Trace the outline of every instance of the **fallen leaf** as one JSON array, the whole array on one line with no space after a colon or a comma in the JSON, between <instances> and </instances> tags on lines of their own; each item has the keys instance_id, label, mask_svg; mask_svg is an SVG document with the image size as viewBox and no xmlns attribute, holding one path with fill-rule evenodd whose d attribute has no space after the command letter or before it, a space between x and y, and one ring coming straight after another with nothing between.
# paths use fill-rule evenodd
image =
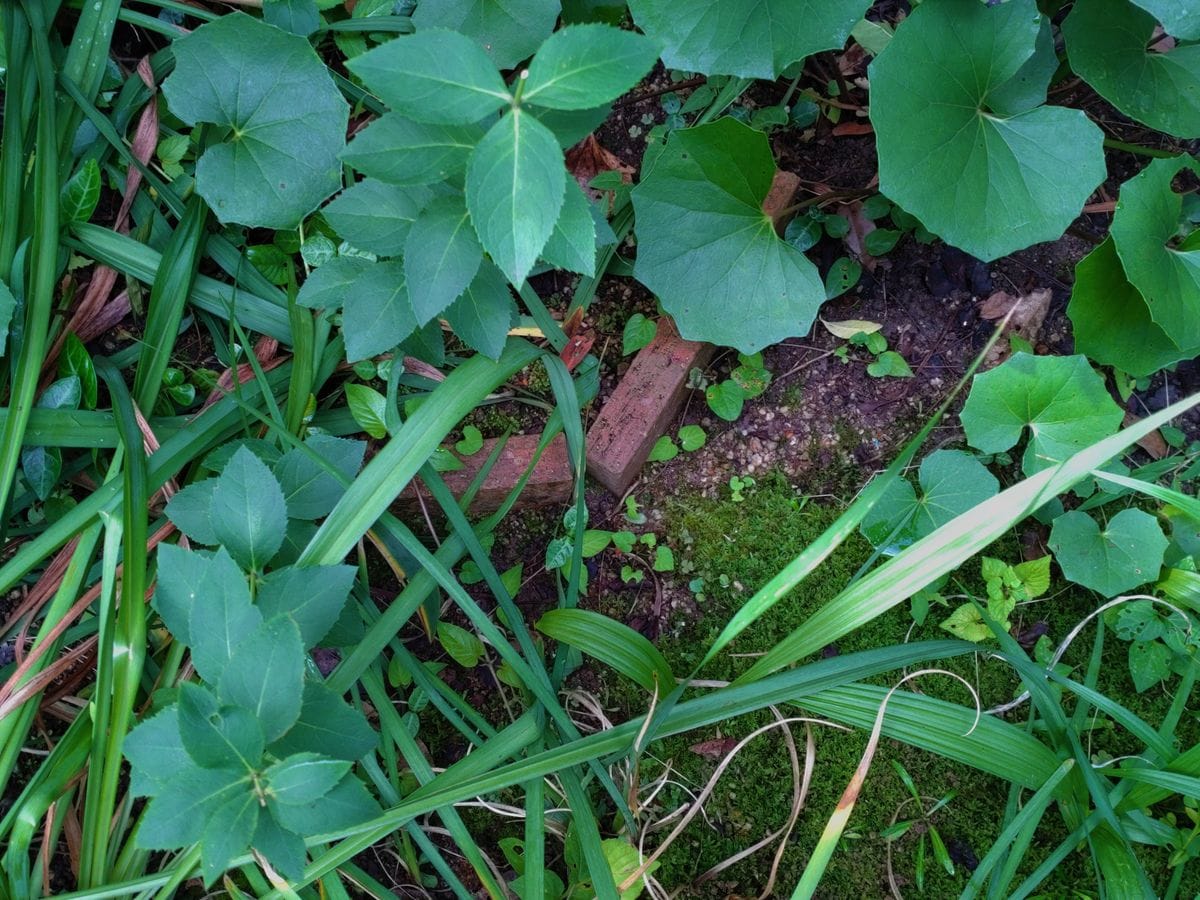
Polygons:
<instances>
[{"instance_id":1,"label":"fallen leaf","mask_svg":"<svg viewBox=\"0 0 1200 900\"><path fill-rule=\"evenodd\" d=\"M1162 459L1169 455L1171 450L1159 430L1154 430L1135 442L1154 459ZM1126 411L1122 427L1129 427L1140 421L1140 417Z\"/></svg>"},{"instance_id":2,"label":"fallen leaf","mask_svg":"<svg viewBox=\"0 0 1200 900\"><path fill-rule=\"evenodd\" d=\"M568 169L585 192L593 199L598 199L601 193L588 186L592 179L602 172L613 171L620 172L625 183L631 183L634 169L624 163L614 154L599 143L594 135L589 135L565 153L566 164Z\"/></svg>"},{"instance_id":3,"label":"fallen leaf","mask_svg":"<svg viewBox=\"0 0 1200 900\"><path fill-rule=\"evenodd\" d=\"M595 334L591 330L572 337L560 353L560 357L569 371L573 370L585 357L595 342Z\"/></svg>"},{"instance_id":4,"label":"fallen leaf","mask_svg":"<svg viewBox=\"0 0 1200 900\"><path fill-rule=\"evenodd\" d=\"M876 229L875 223L863 213L864 206L862 202L856 200L838 207L837 214L847 220L849 224L849 230L844 240L847 248L862 264L869 271L875 271L876 259L865 250L865 240L867 235Z\"/></svg>"},{"instance_id":5,"label":"fallen leaf","mask_svg":"<svg viewBox=\"0 0 1200 900\"><path fill-rule=\"evenodd\" d=\"M881 330L883 324L866 320L859 320L853 319L849 320L831 321L820 319L822 325L832 334L836 337L847 340L859 333L871 334Z\"/></svg>"},{"instance_id":6,"label":"fallen leaf","mask_svg":"<svg viewBox=\"0 0 1200 900\"><path fill-rule=\"evenodd\" d=\"M1011 353L1010 343L1003 338L1014 335L1031 344L1035 343L1047 314L1052 294L1049 289L1042 288L1015 297L1003 291L996 291L980 303L979 311L981 318L991 321L1001 320L1011 311L1002 339L994 344L983 361L983 368L990 368L1004 361Z\"/></svg>"},{"instance_id":7,"label":"fallen leaf","mask_svg":"<svg viewBox=\"0 0 1200 900\"><path fill-rule=\"evenodd\" d=\"M730 738L716 738L690 746L689 750L694 753L712 761L722 760L738 743L736 739Z\"/></svg>"},{"instance_id":8,"label":"fallen leaf","mask_svg":"<svg viewBox=\"0 0 1200 900\"><path fill-rule=\"evenodd\" d=\"M834 137L867 135L873 133L873 128L870 123L848 122L838 124L833 128L831 133Z\"/></svg>"}]
</instances>

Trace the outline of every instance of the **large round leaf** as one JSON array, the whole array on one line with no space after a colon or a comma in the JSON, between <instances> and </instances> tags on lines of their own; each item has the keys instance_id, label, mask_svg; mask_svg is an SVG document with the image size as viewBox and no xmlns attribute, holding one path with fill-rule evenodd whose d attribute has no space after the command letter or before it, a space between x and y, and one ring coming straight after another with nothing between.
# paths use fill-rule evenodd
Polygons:
<instances>
[{"instance_id":1,"label":"large round leaf","mask_svg":"<svg viewBox=\"0 0 1200 900\"><path fill-rule=\"evenodd\" d=\"M1180 241L1179 234L1182 212L1182 198L1170 188L1174 179L1185 167L1200 176L1200 162L1187 156L1176 159L1158 159L1123 185L1111 229L1117 252L1130 281L1144 296L1154 320L1177 345L1188 348L1200 345L1200 228Z\"/></svg>"},{"instance_id":2,"label":"large round leaf","mask_svg":"<svg viewBox=\"0 0 1200 900\"><path fill-rule=\"evenodd\" d=\"M1153 516L1138 509L1125 509L1112 516L1103 531L1091 516L1078 510L1067 513L1057 518L1053 524L1049 544L1066 578L1109 597L1117 595L1157 578L1168 542Z\"/></svg>"},{"instance_id":3,"label":"large round leaf","mask_svg":"<svg viewBox=\"0 0 1200 900\"><path fill-rule=\"evenodd\" d=\"M1125 114L1156 129L1184 138L1200 136L1200 45L1180 45L1167 53L1147 51L1147 45L1156 27L1155 18L1126 0L1077 0L1071 13L1063 23L1063 32L1073 69L1101 95Z\"/></svg>"},{"instance_id":4,"label":"large round leaf","mask_svg":"<svg viewBox=\"0 0 1200 900\"><path fill-rule=\"evenodd\" d=\"M428 0L419 4L411 17L418 28L437 26L459 31L479 42L498 67L507 69L526 59L553 30L560 8L558 0Z\"/></svg>"},{"instance_id":5,"label":"large round leaf","mask_svg":"<svg viewBox=\"0 0 1200 900\"><path fill-rule=\"evenodd\" d=\"M986 453L996 453L1008 450L1018 442L1027 427L1030 432L1030 440L1022 462L1023 471L1029 475L1058 463L1094 442L1115 433L1124 415L1108 394L1102 378L1094 371L1084 356L1046 357L1017 353L1000 366L976 377L960 417L970 445Z\"/></svg>"},{"instance_id":6,"label":"large round leaf","mask_svg":"<svg viewBox=\"0 0 1200 900\"><path fill-rule=\"evenodd\" d=\"M877 134L881 191L947 241L987 261L1039 242L1058 238L1081 209L1091 192L1106 177L1101 131L1081 111L1047 106L1020 107L1016 99L1036 100L1038 93L1022 82L1031 74L1024 66L1035 54L1043 21L1033 0L1014 0L991 8L975 0L925 0L904 23L871 67L871 119ZM1023 83L1020 90L1012 90L1013 78Z\"/></svg>"},{"instance_id":7,"label":"large round leaf","mask_svg":"<svg viewBox=\"0 0 1200 900\"><path fill-rule=\"evenodd\" d=\"M634 275L659 297L685 338L728 345L749 354L785 337L807 334L826 293L815 267L799 252L776 236L772 219L761 209L776 171L766 136L728 117L711 124L674 132L650 171L632 193L637 225L638 251Z\"/></svg>"},{"instance_id":8,"label":"large round leaf","mask_svg":"<svg viewBox=\"0 0 1200 900\"><path fill-rule=\"evenodd\" d=\"M1191 40L1200 40L1200 15L1197 15L1194 0L1132 0L1135 4L1150 13L1160 22L1167 33L1177 38Z\"/></svg>"},{"instance_id":9,"label":"large round leaf","mask_svg":"<svg viewBox=\"0 0 1200 900\"><path fill-rule=\"evenodd\" d=\"M638 26L650 37L665 47L662 57L666 66L709 74L725 74L774 80L791 63L819 51L843 47L851 30L871 4L868 0L695 0L630 0L629 7Z\"/></svg>"},{"instance_id":10,"label":"large round leaf","mask_svg":"<svg viewBox=\"0 0 1200 900\"><path fill-rule=\"evenodd\" d=\"M187 124L203 122L229 128L228 140L207 148L196 164L196 187L221 221L290 230L340 186L339 154L343 148L349 109L325 67L306 40L240 13L225 15L174 42L175 69L162 86L170 110Z\"/></svg>"}]
</instances>

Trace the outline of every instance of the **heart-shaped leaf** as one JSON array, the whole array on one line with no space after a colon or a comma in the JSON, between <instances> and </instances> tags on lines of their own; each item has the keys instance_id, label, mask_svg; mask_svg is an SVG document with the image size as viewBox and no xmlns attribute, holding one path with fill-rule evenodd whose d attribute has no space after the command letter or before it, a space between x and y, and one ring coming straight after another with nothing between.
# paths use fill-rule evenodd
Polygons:
<instances>
[{"instance_id":1,"label":"heart-shaped leaf","mask_svg":"<svg viewBox=\"0 0 1200 900\"><path fill-rule=\"evenodd\" d=\"M1125 509L1113 516L1103 531L1093 518L1086 513L1076 510L1058 517L1054 522L1048 543L1066 578L1109 597L1117 595L1157 578L1168 542L1153 516L1138 509Z\"/></svg>"},{"instance_id":2,"label":"heart-shaped leaf","mask_svg":"<svg viewBox=\"0 0 1200 900\"><path fill-rule=\"evenodd\" d=\"M206 149L196 163L196 187L221 221L289 230L338 188L341 174L338 156L343 147L350 108L307 40L238 13L221 16L171 44L176 67L162 86L170 110L187 124L205 122L229 128L229 139Z\"/></svg>"},{"instance_id":3,"label":"heart-shaped leaf","mask_svg":"<svg viewBox=\"0 0 1200 900\"><path fill-rule=\"evenodd\" d=\"M761 209L776 171L767 137L729 117L711 124L673 132L657 161L632 193L637 220L638 252L634 275L659 297L685 338L731 346L749 354L785 337L807 334L826 293L816 269L806 257L776 235L772 219Z\"/></svg>"},{"instance_id":4,"label":"heart-shaped leaf","mask_svg":"<svg viewBox=\"0 0 1200 900\"><path fill-rule=\"evenodd\" d=\"M1023 66L1035 55L1043 21L1033 0L1016 0L990 7L975 0L925 0L897 30L894 38L869 68L872 87L871 117L877 136L881 191L945 240L987 261L1030 245L1059 237L1106 174L1101 132L1082 111L1046 106L1020 107L1037 98L1037 91L1007 89L1014 78L1024 78Z\"/></svg>"}]
</instances>

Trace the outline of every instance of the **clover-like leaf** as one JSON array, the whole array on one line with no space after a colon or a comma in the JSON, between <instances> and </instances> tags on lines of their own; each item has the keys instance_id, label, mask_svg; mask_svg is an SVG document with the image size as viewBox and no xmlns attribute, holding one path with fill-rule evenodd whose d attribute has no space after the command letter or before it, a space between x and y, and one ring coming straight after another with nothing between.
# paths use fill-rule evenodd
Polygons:
<instances>
[{"instance_id":1,"label":"clover-like leaf","mask_svg":"<svg viewBox=\"0 0 1200 900\"><path fill-rule=\"evenodd\" d=\"M656 162L632 193L637 220L638 253L634 275L659 297L685 338L731 346L749 354L785 337L807 334L826 293L816 269L806 257L776 235L772 219L761 209L776 171L767 137L729 117L707 125L673 132Z\"/></svg>"},{"instance_id":2,"label":"clover-like leaf","mask_svg":"<svg viewBox=\"0 0 1200 900\"><path fill-rule=\"evenodd\" d=\"M1117 595L1157 578L1168 542L1152 515L1137 509L1124 509L1113 516L1102 531L1095 520L1086 513L1076 510L1058 517L1054 522L1048 544L1066 578L1109 597Z\"/></svg>"},{"instance_id":3,"label":"clover-like leaf","mask_svg":"<svg viewBox=\"0 0 1200 900\"><path fill-rule=\"evenodd\" d=\"M528 70L522 101L561 110L587 110L615 99L635 85L651 68L659 57L655 44L643 35L601 24L584 24L565 27L554 33L542 44Z\"/></svg>"},{"instance_id":4,"label":"clover-like leaf","mask_svg":"<svg viewBox=\"0 0 1200 900\"><path fill-rule=\"evenodd\" d=\"M341 184L338 154L342 151L350 108L308 41L240 13L222 15L171 44L176 67L162 86L170 110L187 124L205 122L229 129L229 139L207 148L196 163L196 187L221 221L290 230Z\"/></svg>"},{"instance_id":5,"label":"clover-like leaf","mask_svg":"<svg viewBox=\"0 0 1200 900\"><path fill-rule=\"evenodd\" d=\"M509 69L530 56L546 36L552 32L560 12L559 0L439 0L419 4L411 16L417 28L444 27L463 33L478 42L499 68Z\"/></svg>"},{"instance_id":6,"label":"clover-like leaf","mask_svg":"<svg viewBox=\"0 0 1200 900\"><path fill-rule=\"evenodd\" d=\"M1124 417L1121 410L1108 394L1102 378L1093 370L1084 356L1044 357L1017 352L1000 366L975 378L960 417L969 442L975 448L986 453L999 453L1015 446L1027 427L1031 437L1022 461L1023 472L1029 475L1058 463L1084 447L1115 432Z\"/></svg>"},{"instance_id":7,"label":"clover-like leaf","mask_svg":"<svg viewBox=\"0 0 1200 900\"><path fill-rule=\"evenodd\" d=\"M1078 0L1062 26L1072 68L1102 96L1123 113L1158 130L1183 138L1200 137L1200 45L1181 44L1168 52L1147 51L1147 46L1157 26L1154 17L1126 0ZM1192 19L1200 19L1193 11Z\"/></svg>"},{"instance_id":8,"label":"clover-like leaf","mask_svg":"<svg viewBox=\"0 0 1200 900\"><path fill-rule=\"evenodd\" d=\"M1043 21L1033 0L1016 0L990 7L975 0L925 0L897 30L894 38L869 68L872 87L871 117L878 139L880 190L944 240L988 261L1030 245L1059 237L1106 174L1101 132L1082 111L1050 106L1020 107L1037 99L1037 91L1007 89L1012 79L1024 77L1023 67L1035 55Z\"/></svg>"},{"instance_id":9,"label":"clover-like leaf","mask_svg":"<svg viewBox=\"0 0 1200 900\"><path fill-rule=\"evenodd\" d=\"M712 0L703 3L690 0L630 0L629 8L638 26L652 39L665 47L662 56L667 67L710 74L724 74L774 80L789 64L820 51L842 47L870 4L869 0Z\"/></svg>"},{"instance_id":10,"label":"clover-like leaf","mask_svg":"<svg viewBox=\"0 0 1200 900\"><path fill-rule=\"evenodd\" d=\"M517 286L524 281L550 237L564 201L566 174L560 147L552 132L523 109L514 109L492 126L473 151L468 167L466 182L467 205L481 244L508 279Z\"/></svg>"}]
</instances>

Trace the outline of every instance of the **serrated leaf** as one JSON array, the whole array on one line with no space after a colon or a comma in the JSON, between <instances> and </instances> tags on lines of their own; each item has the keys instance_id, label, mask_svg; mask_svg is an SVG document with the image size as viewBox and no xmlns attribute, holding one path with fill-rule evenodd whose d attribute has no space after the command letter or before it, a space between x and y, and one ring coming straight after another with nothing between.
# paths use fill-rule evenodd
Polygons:
<instances>
[{"instance_id":1,"label":"serrated leaf","mask_svg":"<svg viewBox=\"0 0 1200 900\"><path fill-rule=\"evenodd\" d=\"M503 275L490 260L485 259L467 289L445 312L446 319L457 336L470 347L493 360L498 359L507 342L509 330L517 323L519 313L506 280Z\"/></svg>"},{"instance_id":2,"label":"serrated leaf","mask_svg":"<svg viewBox=\"0 0 1200 900\"><path fill-rule=\"evenodd\" d=\"M126 737L123 744L123 752L132 765L130 790L136 797L159 793L170 787L171 780L182 770L194 765L184 747L180 736L179 707L173 704L137 725Z\"/></svg>"},{"instance_id":3,"label":"serrated leaf","mask_svg":"<svg viewBox=\"0 0 1200 900\"><path fill-rule=\"evenodd\" d=\"M287 509L283 493L271 470L248 449L242 447L233 456L221 472L212 496L211 523L218 540L241 566L260 572L281 547L287 523Z\"/></svg>"},{"instance_id":4,"label":"serrated leaf","mask_svg":"<svg viewBox=\"0 0 1200 900\"><path fill-rule=\"evenodd\" d=\"M672 438L667 435L662 435L654 444L647 459L648 462L668 461L675 458L679 454L679 449Z\"/></svg>"},{"instance_id":5,"label":"serrated leaf","mask_svg":"<svg viewBox=\"0 0 1200 900\"><path fill-rule=\"evenodd\" d=\"M758 0L750 4L739 0L716 0L704 4L685 0L632 0L628 6L639 28L665 48L661 57L668 67L709 74L723 74L774 80L792 63L819 51L841 48L870 4L870 0Z\"/></svg>"},{"instance_id":6,"label":"serrated leaf","mask_svg":"<svg viewBox=\"0 0 1200 900\"><path fill-rule=\"evenodd\" d=\"M278 757L308 752L343 760L354 761L371 751L376 745L378 738L361 714L349 706L322 684L311 681L304 684L301 710L299 718L283 737L268 747L268 751Z\"/></svg>"},{"instance_id":7,"label":"serrated leaf","mask_svg":"<svg viewBox=\"0 0 1200 900\"><path fill-rule=\"evenodd\" d=\"M615 99L636 85L657 61L658 53L654 43L642 35L601 24L569 25L556 31L541 45L528 70L522 101L563 110L582 110L596 107Z\"/></svg>"},{"instance_id":8,"label":"serrated leaf","mask_svg":"<svg viewBox=\"0 0 1200 900\"><path fill-rule=\"evenodd\" d=\"M150 802L135 834L135 845L145 849L175 849L200 841L213 814L227 802L250 792L250 775L244 771L229 769L204 769L191 764L178 770L171 779L170 790L153 798Z\"/></svg>"},{"instance_id":9,"label":"serrated leaf","mask_svg":"<svg viewBox=\"0 0 1200 900\"><path fill-rule=\"evenodd\" d=\"M485 132L477 125L447 125L416 122L397 113L387 113L357 134L342 154L342 159L363 174L393 185L419 185L436 183L459 176L464 172L468 155Z\"/></svg>"},{"instance_id":10,"label":"serrated leaf","mask_svg":"<svg viewBox=\"0 0 1200 900\"><path fill-rule=\"evenodd\" d=\"M341 615L357 572L356 567L345 565L277 568L261 578L255 599L265 621L283 615L290 617L298 626L304 648L317 646Z\"/></svg>"},{"instance_id":11,"label":"serrated leaf","mask_svg":"<svg viewBox=\"0 0 1200 900\"><path fill-rule=\"evenodd\" d=\"M159 577L156 597L158 608L169 628L190 646L193 665L203 678L212 684L220 677L238 644L262 622L261 614L251 603L249 589L242 571L223 546L208 558L163 544L159 549ZM181 614L186 617L186 625L182 633L175 627Z\"/></svg>"},{"instance_id":12,"label":"serrated leaf","mask_svg":"<svg viewBox=\"0 0 1200 900\"><path fill-rule=\"evenodd\" d=\"M826 294L813 264L775 233L773 221L761 210L776 171L767 137L729 117L708 125L672 132L662 153L632 193L637 222L638 254L633 274L657 295L685 338L736 347L750 353L784 338L807 333Z\"/></svg>"},{"instance_id":13,"label":"serrated leaf","mask_svg":"<svg viewBox=\"0 0 1200 900\"><path fill-rule=\"evenodd\" d=\"M656 333L657 323L641 313L634 313L626 322L623 328L622 341L622 355L629 355L645 347L653 340Z\"/></svg>"},{"instance_id":14,"label":"serrated leaf","mask_svg":"<svg viewBox=\"0 0 1200 900\"><path fill-rule=\"evenodd\" d=\"M1133 642L1128 649L1128 660L1130 675L1137 691L1141 693L1158 684L1170 675L1171 650L1159 641Z\"/></svg>"},{"instance_id":15,"label":"serrated leaf","mask_svg":"<svg viewBox=\"0 0 1200 900\"><path fill-rule=\"evenodd\" d=\"M928 230L983 260L992 260L1035 243L1060 237L1106 174L1102 148L1103 134L1081 111L1043 105L1013 113L991 106L991 94L1008 83L1034 54L1043 21L1033 0L1015 0L995 6L960 0L926 0L897 28L896 35L868 69L872 87L871 119L878 140L880 191L919 219Z\"/></svg>"},{"instance_id":16,"label":"serrated leaf","mask_svg":"<svg viewBox=\"0 0 1200 900\"><path fill-rule=\"evenodd\" d=\"M386 419L386 399L382 394L366 385L352 383L344 386L348 409L357 424L370 436L379 439L385 438L387 434Z\"/></svg>"},{"instance_id":17,"label":"serrated leaf","mask_svg":"<svg viewBox=\"0 0 1200 900\"><path fill-rule=\"evenodd\" d=\"M473 151L468 166L466 182L467 205L481 244L511 283L521 284L547 244L564 201L566 176L561 150L552 132L524 110L514 108L491 127Z\"/></svg>"},{"instance_id":18,"label":"serrated leaf","mask_svg":"<svg viewBox=\"0 0 1200 900\"><path fill-rule=\"evenodd\" d=\"M196 162L196 187L221 221L289 230L338 188L340 181L338 155L343 147L350 108L308 41L239 13L231 13L203 25L171 44L176 66L162 86L170 110L187 124L206 122L230 129L228 141L209 146Z\"/></svg>"},{"instance_id":19,"label":"serrated leaf","mask_svg":"<svg viewBox=\"0 0 1200 900\"><path fill-rule=\"evenodd\" d=\"M171 497L167 504L165 511L171 522L192 540L198 543L211 546L219 542L211 523L210 514L213 491L216 486L216 478L210 478L188 485Z\"/></svg>"},{"instance_id":20,"label":"serrated leaf","mask_svg":"<svg viewBox=\"0 0 1200 900\"><path fill-rule=\"evenodd\" d=\"M233 859L246 851L255 832L260 814L260 802L254 791L247 789L242 793L233 795L209 813L201 839L201 871L205 886L210 887L230 865Z\"/></svg>"},{"instance_id":21,"label":"serrated leaf","mask_svg":"<svg viewBox=\"0 0 1200 900\"><path fill-rule=\"evenodd\" d=\"M371 261L357 257L337 257L330 260L310 274L305 280L298 293L296 301L301 306L318 309L337 309L341 307L346 297L355 285L359 277L374 265Z\"/></svg>"},{"instance_id":22,"label":"serrated leaf","mask_svg":"<svg viewBox=\"0 0 1200 900\"><path fill-rule=\"evenodd\" d=\"M323 215L340 236L357 248L384 256L398 256L402 254L410 231L420 212L432 198L431 190L425 185L397 186L369 177L349 187L324 208Z\"/></svg>"},{"instance_id":23,"label":"serrated leaf","mask_svg":"<svg viewBox=\"0 0 1200 900\"><path fill-rule=\"evenodd\" d=\"M326 795L348 772L351 766L349 761L328 758L312 753L300 753L288 757L273 764L265 770L264 775L270 797L280 804L289 805L311 803Z\"/></svg>"},{"instance_id":24,"label":"serrated leaf","mask_svg":"<svg viewBox=\"0 0 1200 900\"><path fill-rule=\"evenodd\" d=\"M477 44L467 36L441 28L430 28L411 35L400 36L348 61L346 65L395 111L415 120L437 124L471 124L484 118L512 100L494 64Z\"/></svg>"},{"instance_id":25,"label":"serrated leaf","mask_svg":"<svg viewBox=\"0 0 1200 900\"><path fill-rule=\"evenodd\" d=\"M99 201L101 185L101 175L98 163L94 158L88 158L63 186L60 193L60 215L64 225L71 225L86 222L91 218Z\"/></svg>"},{"instance_id":26,"label":"serrated leaf","mask_svg":"<svg viewBox=\"0 0 1200 900\"><path fill-rule=\"evenodd\" d=\"M420 3L412 15L414 24L419 28L438 26L461 32L479 43L499 68L509 69L530 56L546 36L553 31L560 9L559 0L439 0L434 3Z\"/></svg>"},{"instance_id":27,"label":"serrated leaf","mask_svg":"<svg viewBox=\"0 0 1200 900\"><path fill-rule=\"evenodd\" d=\"M484 256L462 198L458 196L449 196L434 200L422 210L407 238L404 255L405 280L408 287L409 297L418 325L424 325L440 314L458 298L475 277Z\"/></svg>"},{"instance_id":28,"label":"serrated leaf","mask_svg":"<svg viewBox=\"0 0 1200 900\"><path fill-rule=\"evenodd\" d=\"M264 855L272 866L282 875L292 881L298 881L302 876L306 860L306 849L303 839L279 825L272 816L260 814L257 827L251 841L253 848Z\"/></svg>"},{"instance_id":29,"label":"serrated leaf","mask_svg":"<svg viewBox=\"0 0 1200 900\"><path fill-rule=\"evenodd\" d=\"M1122 113L1155 129L1183 138L1200 137L1200 45L1176 45L1169 53L1147 51L1157 24L1154 17L1126 0L1077 0L1062 27L1072 69Z\"/></svg>"},{"instance_id":30,"label":"serrated leaf","mask_svg":"<svg viewBox=\"0 0 1200 900\"><path fill-rule=\"evenodd\" d=\"M348 361L354 362L393 350L399 344L412 336L419 328L411 305L402 263L398 259L374 264L358 278L351 293L346 296L343 313L343 333Z\"/></svg>"},{"instance_id":31,"label":"serrated leaf","mask_svg":"<svg viewBox=\"0 0 1200 900\"><path fill-rule=\"evenodd\" d=\"M596 243L596 229L589 201L574 178L566 178L563 205L550 237L541 253L544 260L554 266L589 276L595 273Z\"/></svg>"},{"instance_id":32,"label":"serrated leaf","mask_svg":"<svg viewBox=\"0 0 1200 900\"><path fill-rule=\"evenodd\" d=\"M306 835L332 832L353 827L379 815L381 811L378 805L354 775L348 774L335 787L318 800L305 804L283 805L269 798L268 806L278 823L287 829Z\"/></svg>"},{"instance_id":33,"label":"serrated leaf","mask_svg":"<svg viewBox=\"0 0 1200 900\"><path fill-rule=\"evenodd\" d=\"M302 702L304 663L304 647L297 624L288 616L277 616L243 637L231 656L218 681L218 696L222 703L244 707L256 716L268 741L274 741L290 729L299 717Z\"/></svg>"},{"instance_id":34,"label":"serrated leaf","mask_svg":"<svg viewBox=\"0 0 1200 900\"><path fill-rule=\"evenodd\" d=\"M1115 432L1124 415L1107 393L1102 378L1094 372L1084 356L1044 357L1016 353L1001 365L975 378L960 417L969 443L983 453L996 453L1008 450L1017 444L1026 428L1030 430L1030 440L1022 460L1023 473L1030 475L1056 464L1081 449Z\"/></svg>"},{"instance_id":35,"label":"serrated leaf","mask_svg":"<svg viewBox=\"0 0 1200 900\"><path fill-rule=\"evenodd\" d=\"M311 457L312 452L329 464L345 479L352 480L362 464L366 448L366 442L345 439L314 433L305 440L305 449L295 448L285 453L275 465L273 471L283 492L288 516L292 518L315 519L328 514L345 492L343 484L318 461Z\"/></svg>"},{"instance_id":36,"label":"serrated leaf","mask_svg":"<svg viewBox=\"0 0 1200 900\"><path fill-rule=\"evenodd\" d=\"M215 695L206 688L186 682L180 686L178 721L180 734L185 750L195 763L205 768L244 769L253 772L259 767L265 743L262 729L252 713L240 707L228 706L221 708Z\"/></svg>"},{"instance_id":37,"label":"serrated leaf","mask_svg":"<svg viewBox=\"0 0 1200 900\"><path fill-rule=\"evenodd\" d=\"M438 623L437 632L439 642L445 651L461 666L465 668L473 668L485 654L485 649L482 643L474 633L452 623L443 621Z\"/></svg>"},{"instance_id":38,"label":"serrated leaf","mask_svg":"<svg viewBox=\"0 0 1200 900\"><path fill-rule=\"evenodd\" d=\"M1112 516L1103 531L1094 519L1086 513L1076 510L1058 517L1054 522L1048 544L1066 578L1109 597L1115 596L1157 578L1168 542L1153 516L1136 509L1125 509Z\"/></svg>"}]
</instances>

